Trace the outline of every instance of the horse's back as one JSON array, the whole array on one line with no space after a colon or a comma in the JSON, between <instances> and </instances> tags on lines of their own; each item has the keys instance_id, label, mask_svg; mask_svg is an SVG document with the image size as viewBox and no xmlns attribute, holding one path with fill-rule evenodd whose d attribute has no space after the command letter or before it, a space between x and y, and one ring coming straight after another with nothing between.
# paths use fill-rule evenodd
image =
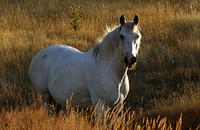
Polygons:
<instances>
[{"instance_id":1,"label":"horse's back","mask_svg":"<svg viewBox=\"0 0 200 130\"><path fill-rule=\"evenodd\" d=\"M48 93L49 89L48 91L47 84L48 76L51 70L52 66L54 66L54 64L59 64L57 63L59 58L66 57L75 53L80 54L78 53L82 53L80 51L72 47L63 45L53 45L43 49L36 54L32 60L30 65L29 68L29 73L31 81L33 85L37 92L41 94L46 93ZM62 62L61 60L60 62Z\"/></svg>"}]
</instances>

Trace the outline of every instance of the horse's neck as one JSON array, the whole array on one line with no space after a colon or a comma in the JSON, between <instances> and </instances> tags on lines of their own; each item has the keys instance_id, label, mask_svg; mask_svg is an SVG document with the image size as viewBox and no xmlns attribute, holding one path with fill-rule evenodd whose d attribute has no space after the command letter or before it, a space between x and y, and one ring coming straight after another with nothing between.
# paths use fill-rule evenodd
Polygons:
<instances>
[{"instance_id":1,"label":"horse's neck","mask_svg":"<svg viewBox=\"0 0 200 130\"><path fill-rule=\"evenodd\" d=\"M123 58L121 54L116 53L114 54L113 55L112 59L109 60L106 67L107 67L107 68L112 76L118 78L116 79L121 80L124 75L125 74L127 73L125 64L124 63Z\"/></svg>"},{"instance_id":2,"label":"horse's neck","mask_svg":"<svg viewBox=\"0 0 200 130\"><path fill-rule=\"evenodd\" d=\"M100 47L98 51L100 51L95 58L100 66L105 69L105 71L111 72L110 73L110 75L115 78L119 80L126 74L126 68L123 59L124 59L122 53L119 48L119 27L112 32L107 35L103 40L101 44L105 44L102 46L100 44Z\"/></svg>"}]
</instances>

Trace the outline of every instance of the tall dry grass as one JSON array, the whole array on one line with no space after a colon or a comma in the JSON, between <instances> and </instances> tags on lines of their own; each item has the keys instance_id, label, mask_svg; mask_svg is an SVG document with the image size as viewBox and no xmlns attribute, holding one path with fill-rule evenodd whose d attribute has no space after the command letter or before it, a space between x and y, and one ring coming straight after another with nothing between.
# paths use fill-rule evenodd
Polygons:
<instances>
[{"instance_id":1,"label":"tall dry grass","mask_svg":"<svg viewBox=\"0 0 200 130\"><path fill-rule=\"evenodd\" d=\"M102 36L106 27L107 26L119 25L119 17L122 13L125 14L127 20L132 20L135 13L139 14L142 35L143 35L141 48L139 54L136 70L129 72L131 89L126 102L126 107L132 107L126 116L126 121L133 121L127 125L118 123L123 116L117 118L114 122L109 125L109 129L116 129L119 127L123 129L152 129L155 127L159 129L171 129L169 128L185 129L190 127L196 128L200 122L200 99L200 85L199 87L200 79L200 28L199 1L195 0L188 1L174 0L164 1L160 0L146 1L113 0L109 1L89 0L91 1L51 0L16 0L0 1L0 2L0 111L1 129L94 129L105 129L105 127L92 124L86 115L76 112L68 113L69 115L62 114L57 117L48 117L46 109L32 105L37 101L37 96L30 83L29 78L27 73L29 64L36 52L49 45L54 44L65 44L73 46L83 51L87 51L94 46L98 38ZM71 30L71 25L70 8L72 4L82 7L81 12L82 13L81 28L77 31ZM156 120L159 114L160 118ZM143 117L149 117L144 120ZM183 114L180 118L181 112Z\"/></svg>"},{"instance_id":2,"label":"tall dry grass","mask_svg":"<svg viewBox=\"0 0 200 130\"><path fill-rule=\"evenodd\" d=\"M17 109L9 111L3 111L0 115L0 128L3 129L13 129L17 130L26 129L34 129L38 130L45 129L53 130L57 129L62 130L99 130L112 129L116 130L119 129L123 130L132 129L140 130L151 129L163 129L170 130L174 128L177 129L177 130L181 130L182 126L182 116L181 114L174 127L172 125L167 119L168 118L162 118L159 116L156 118L143 118L141 122L133 124L132 122L134 118L134 113L121 113L123 114L119 116L115 115L120 113L112 112L112 111L107 115L105 119L109 120L109 123L106 125L101 125L103 121L99 118L93 123L94 121L91 122L92 116L87 114L86 112L82 111L81 112L74 108L69 108L67 114L62 113L62 112L58 115L47 116L47 110L43 108L34 106L30 106L32 107L27 107L22 109L22 110ZM127 121L124 120L125 117L129 117Z\"/></svg>"}]
</instances>

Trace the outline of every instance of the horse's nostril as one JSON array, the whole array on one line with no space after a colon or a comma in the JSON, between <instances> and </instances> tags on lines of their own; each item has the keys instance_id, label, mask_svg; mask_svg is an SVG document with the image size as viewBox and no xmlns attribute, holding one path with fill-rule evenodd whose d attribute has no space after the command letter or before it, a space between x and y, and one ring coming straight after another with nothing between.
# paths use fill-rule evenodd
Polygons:
<instances>
[{"instance_id":1,"label":"horse's nostril","mask_svg":"<svg viewBox=\"0 0 200 130\"><path fill-rule=\"evenodd\" d=\"M131 64L134 64L136 61L136 57L132 57L131 60Z\"/></svg>"},{"instance_id":2,"label":"horse's nostril","mask_svg":"<svg viewBox=\"0 0 200 130\"><path fill-rule=\"evenodd\" d=\"M124 56L124 63L125 63L127 67L131 68L132 66L136 61L136 57L132 57L129 62L127 55L125 58Z\"/></svg>"},{"instance_id":3,"label":"horse's nostril","mask_svg":"<svg viewBox=\"0 0 200 130\"><path fill-rule=\"evenodd\" d=\"M127 66L128 64L128 58L126 57L124 57L124 62Z\"/></svg>"}]
</instances>

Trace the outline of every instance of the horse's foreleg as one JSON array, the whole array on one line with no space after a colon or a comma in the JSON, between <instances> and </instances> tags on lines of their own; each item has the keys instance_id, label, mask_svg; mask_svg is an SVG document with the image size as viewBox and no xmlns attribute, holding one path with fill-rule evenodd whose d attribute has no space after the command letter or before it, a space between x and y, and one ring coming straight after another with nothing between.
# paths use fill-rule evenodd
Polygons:
<instances>
[{"instance_id":1,"label":"horse's foreleg","mask_svg":"<svg viewBox=\"0 0 200 130\"><path fill-rule=\"evenodd\" d=\"M95 114L94 112L95 116L94 114L95 118L95 123L100 126L102 126L102 124L106 126L107 121L106 120L105 114L107 109L107 104L106 106L105 101L101 100L99 100L95 107L95 112L94 110Z\"/></svg>"},{"instance_id":2,"label":"horse's foreleg","mask_svg":"<svg viewBox=\"0 0 200 130\"><path fill-rule=\"evenodd\" d=\"M95 107L96 116L97 115L102 117L100 118L104 118L106 110L107 110L107 105L106 107L105 101L101 100L99 100Z\"/></svg>"}]
</instances>

